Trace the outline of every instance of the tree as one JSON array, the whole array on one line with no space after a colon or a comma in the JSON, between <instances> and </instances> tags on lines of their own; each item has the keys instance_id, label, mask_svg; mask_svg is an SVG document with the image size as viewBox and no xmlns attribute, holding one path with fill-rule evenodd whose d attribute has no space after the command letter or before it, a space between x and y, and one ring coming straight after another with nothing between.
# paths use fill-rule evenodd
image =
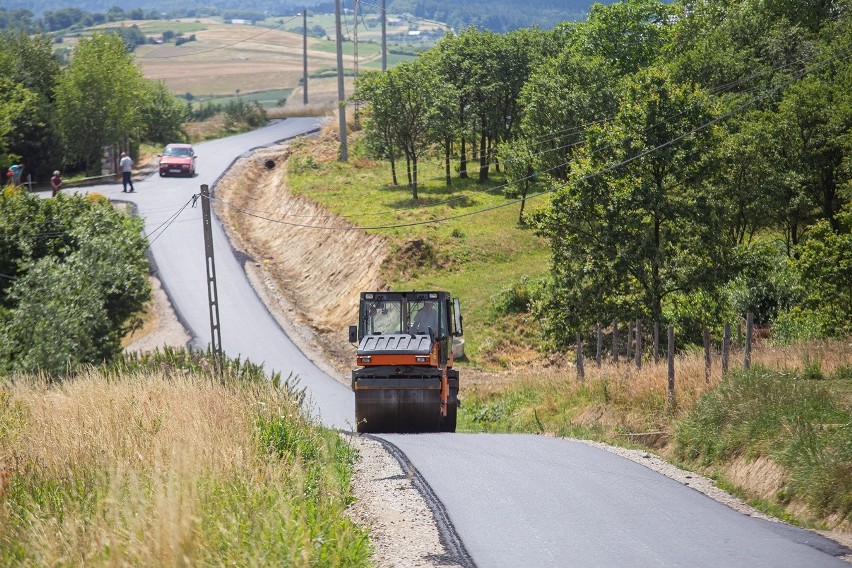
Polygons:
<instances>
[{"instance_id":1,"label":"tree","mask_svg":"<svg viewBox=\"0 0 852 568\"><path fill-rule=\"evenodd\" d=\"M0 368L7 372L34 372L43 370L57 377L81 363L97 364L118 354L121 348L120 340L138 318L144 304L150 298L145 238L141 235L142 221L119 213L105 198L61 197L47 200L21 192L5 192L0 198L0 228L4 277L0 297Z\"/></svg>"},{"instance_id":2,"label":"tree","mask_svg":"<svg viewBox=\"0 0 852 568\"><path fill-rule=\"evenodd\" d=\"M55 113L52 105L55 85L60 72L59 62L53 53L51 40L43 35L31 37L23 32L0 34L0 55L6 53L7 64L0 63L0 74L32 92L33 97L15 118L6 140L9 153L19 156L27 174L32 174L35 179L45 179L61 160L61 146L55 126Z\"/></svg>"},{"instance_id":3,"label":"tree","mask_svg":"<svg viewBox=\"0 0 852 568\"><path fill-rule=\"evenodd\" d=\"M710 103L700 90L672 83L664 69L654 67L639 72L629 81L619 99L619 111L613 124L588 129L588 155L576 164L573 181L556 192L551 209L536 219L540 233L550 238L553 254L552 283L553 300L542 308L550 324L550 334L563 342L572 342L574 332L597 321L618 318L650 317L652 321L663 321L663 305L667 297L675 292L712 291L725 282L725 269L731 266L725 244L717 229L722 213L712 187L705 183L706 172L717 143L710 128L696 130L711 119Z\"/></svg>"},{"instance_id":4,"label":"tree","mask_svg":"<svg viewBox=\"0 0 852 568\"><path fill-rule=\"evenodd\" d=\"M149 82L144 104L140 110L140 116L145 129L142 134L143 138L148 141L163 143L183 139L181 128L186 116L187 110L186 106L177 99L168 89L163 82Z\"/></svg>"},{"instance_id":5,"label":"tree","mask_svg":"<svg viewBox=\"0 0 852 568\"><path fill-rule=\"evenodd\" d=\"M11 153L10 146L11 137L21 118L26 115L28 109L33 108L38 98L36 94L19 83L14 82L6 77L0 76L0 164L9 164L20 159L20 155Z\"/></svg>"},{"instance_id":6,"label":"tree","mask_svg":"<svg viewBox=\"0 0 852 568\"><path fill-rule=\"evenodd\" d=\"M142 129L140 113L144 98L139 95L145 92L144 80L122 39L115 34L97 33L90 39L82 39L76 49L70 64L60 78L56 91L57 116L65 146L66 160L81 163L88 173L98 163L102 146L121 141L127 136L136 136Z\"/></svg>"}]
</instances>

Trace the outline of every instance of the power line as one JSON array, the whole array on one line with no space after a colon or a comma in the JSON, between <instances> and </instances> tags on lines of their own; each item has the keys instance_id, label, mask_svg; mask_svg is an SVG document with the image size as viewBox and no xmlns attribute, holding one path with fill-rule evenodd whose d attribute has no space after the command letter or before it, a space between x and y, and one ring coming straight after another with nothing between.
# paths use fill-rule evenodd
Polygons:
<instances>
[{"instance_id":1,"label":"power line","mask_svg":"<svg viewBox=\"0 0 852 568\"><path fill-rule=\"evenodd\" d=\"M839 58L839 55L827 59L810 69L806 69L793 74L792 78L772 88L699 126L655 147L650 148L635 155L580 177L569 183L558 186L520 198L513 199L506 202L464 213L434 219L384 225L362 226L320 226L289 222L264 216L245 208L212 197L208 198L219 202L243 214L286 226L323 230L337 230L341 231L362 230L380 230L410 227L444 222L468 217L492 211L517 204L522 201L553 193L581 181L593 178L621 167L674 144L690 136L702 131L744 110L755 103L783 89L834 59Z\"/></svg>"}]
</instances>

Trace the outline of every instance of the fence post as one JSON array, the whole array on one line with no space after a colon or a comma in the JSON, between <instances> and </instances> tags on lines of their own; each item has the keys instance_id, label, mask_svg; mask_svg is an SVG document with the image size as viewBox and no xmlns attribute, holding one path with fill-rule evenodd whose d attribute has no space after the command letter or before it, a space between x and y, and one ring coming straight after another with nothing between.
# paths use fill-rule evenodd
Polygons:
<instances>
[{"instance_id":1,"label":"fence post","mask_svg":"<svg viewBox=\"0 0 852 568\"><path fill-rule=\"evenodd\" d=\"M612 325L612 344L613 362L617 365L619 357L618 344L618 329L617 320L613 320Z\"/></svg>"},{"instance_id":2,"label":"fence post","mask_svg":"<svg viewBox=\"0 0 852 568\"><path fill-rule=\"evenodd\" d=\"M710 384L711 365L711 349L710 334L709 329L705 328L703 330L703 338L705 361L705 384L708 385Z\"/></svg>"},{"instance_id":3,"label":"fence post","mask_svg":"<svg viewBox=\"0 0 852 568\"><path fill-rule=\"evenodd\" d=\"M753 315L750 311L747 315L746 325L745 346L743 360L743 369L748 370L750 366L753 329Z\"/></svg>"},{"instance_id":4,"label":"fence post","mask_svg":"<svg viewBox=\"0 0 852 568\"><path fill-rule=\"evenodd\" d=\"M584 381L584 366L583 359L582 338L581 333L577 331L576 336L576 347L577 369L578 377L580 381Z\"/></svg>"},{"instance_id":5,"label":"fence post","mask_svg":"<svg viewBox=\"0 0 852 568\"><path fill-rule=\"evenodd\" d=\"M659 360L659 322L654 322L653 335L653 354L655 365Z\"/></svg>"},{"instance_id":6,"label":"fence post","mask_svg":"<svg viewBox=\"0 0 852 568\"><path fill-rule=\"evenodd\" d=\"M602 349L602 327L600 323L596 323L596 366L600 368L602 363L601 359Z\"/></svg>"},{"instance_id":7,"label":"fence post","mask_svg":"<svg viewBox=\"0 0 852 568\"><path fill-rule=\"evenodd\" d=\"M674 330L673 326L668 326L667 335L667 347L668 369L667 398L670 405L674 406L676 402L675 395L675 380L674 357Z\"/></svg>"},{"instance_id":8,"label":"fence post","mask_svg":"<svg viewBox=\"0 0 852 568\"><path fill-rule=\"evenodd\" d=\"M742 323L738 321L737 330L737 346L738 350L743 348L742 335Z\"/></svg>"},{"instance_id":9,"label":"fence post","mask_svg":"<svg viewBox=\"0 0 852 568\"><path fill-rule=\"evenodd\" d=\"M633 338L633 325L632 321L628 321L627 326L627 336L626 345L625 360L629 363L631 356L631 349Z\"/></svg>"},{"instance_id":10,"label":"fence post","mask_svg":"<svg viewBox=\"0 0 852 568\"><path fill-rule=\"evenodd\" d=\"M635 327L635 362L637 369L641 369L642 363L642 343L641 324L641 320L637 319Z\"/></svg>"},{"instance_id":11,"label":"fence post","mask_svg":"<svg viewBox=\"0 0 852 568\"><path fill-rule=\"evenodd\" d=\"M730 346L731 340L730 327L730 323L724 323L722 348L721 365L722 374L723 376L728 372Z\"/></svg>"}]
</instances>

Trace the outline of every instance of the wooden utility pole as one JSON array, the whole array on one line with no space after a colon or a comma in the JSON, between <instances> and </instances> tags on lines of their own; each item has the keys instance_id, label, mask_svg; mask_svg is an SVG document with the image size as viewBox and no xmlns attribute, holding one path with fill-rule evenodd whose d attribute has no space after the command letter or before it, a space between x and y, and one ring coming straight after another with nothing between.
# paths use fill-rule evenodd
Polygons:
<instances>
[{"instance_id":1,"label":"wooden utility pole","mask_svg":"<svg viewBox=\"0 0 852 568\"><path fill-rule=\"evenodd\" d=\"M386 0L382 0L381 7L381 69L384 73L387 69L387 53L386 30Z\"/></svg>"},{"instance_id":2,"label":"wooden utility pole","mask_svg":"<svg viewBox=\"0 0 852 568\"><path fill-rule=\"evenodd\" d=\"M201 198L205 252L205 264L207 272L207 283L211 331L211 353L214 357L220 374L222 370L222 358L221 335L219 316L218 296L215 269L214 252L212 232L212 219L209 198L209 186L204 183L201 187Z\"/></svg>"},{"instance_id":3,"label":"wooden utility pole","mask_svg":"<svg viewBox=\"0 0 852 568\"><path fill-rule=\"evenodd\" d=\"M308 105L308 73L307 50L307 8L305 7L302 12L303 18L303 104Z\"/></svg>"},{"instance_id":4,"label":"wooden utility pole","mask_svg":"<svg viewBox=\"0 0 852 568\"><path fill-rule=\"evenodd\" d=\"M357 81L359 74L358 33L358 0L353 0L353 44L353 78ZM359 103L356 98L354 101L354 126L357 132L359 128Z\"/></svg>"},{"instance_id":5,"label":"wooden utility pole","mask_svg":"<svg viewBox=\"0 0 852 568\"><path fill-rule=\"evenodd\" d=\"M336 55L338 71L337 75L338 79L339 132L340 142L340 154L339 161L348 162L348 157L346 133L346 103L344 91L344 74L342 48L341 9L340 0L335 0L336 30Z\"/></svg>"}]
</instances>

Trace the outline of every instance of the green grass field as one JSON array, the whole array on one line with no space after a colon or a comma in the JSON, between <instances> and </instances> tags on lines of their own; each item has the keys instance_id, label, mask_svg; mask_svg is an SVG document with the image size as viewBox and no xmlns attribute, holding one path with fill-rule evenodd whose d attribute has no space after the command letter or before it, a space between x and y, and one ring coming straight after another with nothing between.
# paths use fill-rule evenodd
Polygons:
<instances>
[{"instance_id":1,"label":"green grass field","mask_svg":"<svg viewBox=\"0 0 852 568\"><path fill-rule=\"evenodd\" d=\"M518 227L519 204L503 196L503 175L492 171L491 181L481 185L473 179L460 180L454 172L451 187L445 187L442 164L435 157L420 162L418 201L413 201L411 191L405 184L405 161L397 164L400 186L392 185L389 164L351 158L356 167L330 162L305 167L298 156L292 162L289 184L294 193L305 195L336 213L349 217L353 223L385 236L391 244L392 254L385 277L392 287L449 290L461 298L465 315L466 351L468 357L480 364L487 364L480 357L496 350L507 337L516 342L537 344L537 340L524 334L522 328L506 333L506 325L516 325L492 314L493 296L525 276L538 278L549 270L549 250L546 241L534 235L530 229ZM546 205L545 199L529 200L526 213ZM471 175L475 178L478 172L471 164ZM352 202L358 202L357 214L352 209ZM422 224L415 223L442 220L447 221Z\"/></svg>"},{"instance_id":2,"label":"green grass field","mask_svg":"<svg viewBox=\"0 0 852 568\"><path fill-rule=\"evenodd\" d=\"M207 104L214 104L225 105L239 99L245 102L258 102L263 108L269 108L277 106L281 106L281 101L286 101L294 89L273 89L271 90L235 95L222 96L198 97L192 102L197 106Z\"/></svg>"}]
</instances>

